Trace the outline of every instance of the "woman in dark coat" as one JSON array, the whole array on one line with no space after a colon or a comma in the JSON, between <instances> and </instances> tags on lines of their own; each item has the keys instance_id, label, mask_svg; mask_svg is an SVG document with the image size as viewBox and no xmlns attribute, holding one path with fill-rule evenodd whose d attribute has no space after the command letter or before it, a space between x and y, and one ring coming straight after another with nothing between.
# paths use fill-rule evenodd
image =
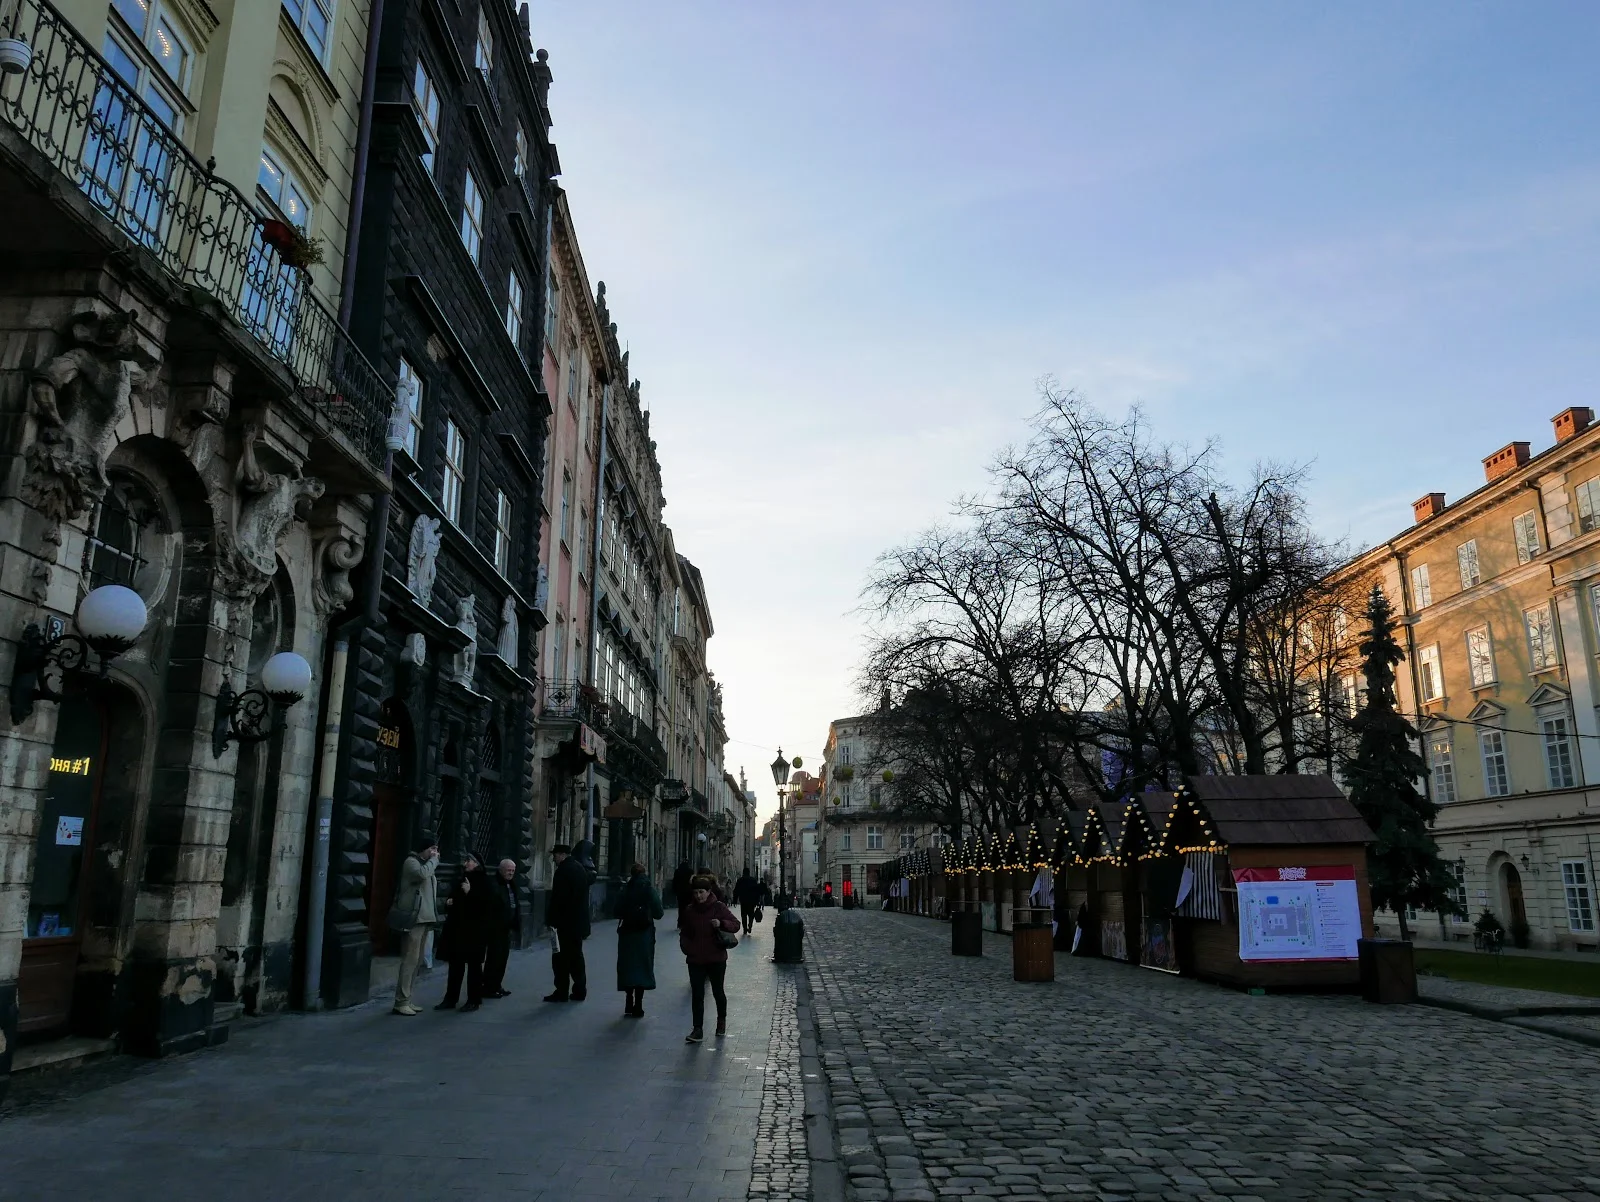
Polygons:
<instances>
[{"instance_id":1,"label":"woman in dark coat","mask_svg":"<svg viewBox=\"0 0 1600 1202\"><path fill-rule=\"evenodd\" d=\"M436 1010L456 1009L464 975L467 983L467 1002L461 1012L475 1011L481 1008L483 993L483 969L489 941L491 925L497 916L494 899L484 868L475 853L467 852L463 858L463 873L446 902L447 909L441 939L449 966L446 994Z\"/></svg>"},{"instance_id":2,"label":"woman in dark coat","mask_svg":"<svg viewBox=\"0 0 1600 1202\"><path fill-rule=\"evenodd\" d=\"M618 906L617 989L626 993L625 1016L644 1018L643 993L656 988L654 969L655 941L655 921L663 917L664 911L661 897L650 881L644 864L636 861L632 866L630 879L624 887Z\"/></svg>"},{"instance_id":3,"label":"woman in dark coat","mask_svg":"<svg viewBox=\"0 0 1600 1202\"><path fill-rule=\"evenodd\" d=\"M693 1028L686 1041L692 1043L703 1043L704 995L708 983L711 987L717 1010L716 1035L726 1035L727 1000L724 985L728 952L722 941L722 932L733 933L739 931L739 921L725 904L711 895L715 879L708 875L698 875L691 880L689 905L679 918L680 947L686 958L692 993Z\"/></svg>"}]
</instances>

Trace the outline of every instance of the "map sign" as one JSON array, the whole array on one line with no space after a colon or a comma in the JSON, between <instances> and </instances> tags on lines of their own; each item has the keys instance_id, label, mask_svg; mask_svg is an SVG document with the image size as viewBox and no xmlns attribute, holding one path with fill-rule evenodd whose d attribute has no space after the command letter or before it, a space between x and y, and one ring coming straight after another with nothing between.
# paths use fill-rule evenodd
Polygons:
<instances>
[{"instance_id":1,"label":"map sign","mask_svg":"<svg viewBox=\"0 0 1600 1202\"><path fill-rule=\"evenodd\" d=\"M1239 901L1240 959L1246 961L1353 960L1358 958L1358 941L1363 933L1354 866L1309 866L1234 869Z\"/></svg>"}]
</instances>

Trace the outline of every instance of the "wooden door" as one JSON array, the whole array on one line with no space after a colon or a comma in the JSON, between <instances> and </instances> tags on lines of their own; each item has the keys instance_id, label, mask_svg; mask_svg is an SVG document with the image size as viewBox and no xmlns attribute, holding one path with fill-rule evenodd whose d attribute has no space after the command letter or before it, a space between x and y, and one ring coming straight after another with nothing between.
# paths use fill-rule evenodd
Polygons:
<instances>
[{"instance_id":1,"label":"wooden door","mask_svg":"<svg viewBox=\"0 0 1600 1202\"><path fill-rule=\"evenodd\" d=\"M373 786L373 823L371 835L371 857L367 906L370 936L376 954L384 954L391 937L387 922L397 886L401 803L399 790L392 784L380 782Z\"/></svg>"},{"instance_id":2,"label":"wooden door","mask_svg":"<svg viewBox=\"0 0 1600 1202\"><path fill-rule=\"evenodd\" d=\"M1522 886L1518 870L1508 862L1505 866L1507 896L1510 922L1515 929L1518 923L1526 927L1526 913Z\"/></svg>"}]
</instances>

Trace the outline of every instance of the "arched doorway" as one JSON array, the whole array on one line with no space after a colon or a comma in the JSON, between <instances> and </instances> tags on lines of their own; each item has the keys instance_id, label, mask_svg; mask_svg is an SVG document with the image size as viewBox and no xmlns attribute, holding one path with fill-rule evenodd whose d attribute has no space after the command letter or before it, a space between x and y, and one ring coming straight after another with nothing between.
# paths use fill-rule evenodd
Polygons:
<instances>
[{"instance_id":1,"label":"arched doorway","mask_svg":"<svg viewBox=\"0 0 1600 1202\"><path fill-rule=\"evenodd\" d=\"M410 842L404 821L407 793L406 787L412 747L412 729L408 711L398 697L389 699L381 705L372 800L372 821L368 886L365 901L374 956L388 954L394 937L386 922L398 879L398 869Z\"/></svg>"},{"instance_id":2,"label":"arched doorway","mask_svg":"<svg viewBox=\"0 0 1600 1202\"><path fill-rule=\"evenodd\" d=\"M1515 864L1508 860L1501 865L1501 882L1506 904L1507 926L1515 941L1520 931L1525 939L1527 928L1527 919L1521 878Z\"/></svg>"}]
</instances>

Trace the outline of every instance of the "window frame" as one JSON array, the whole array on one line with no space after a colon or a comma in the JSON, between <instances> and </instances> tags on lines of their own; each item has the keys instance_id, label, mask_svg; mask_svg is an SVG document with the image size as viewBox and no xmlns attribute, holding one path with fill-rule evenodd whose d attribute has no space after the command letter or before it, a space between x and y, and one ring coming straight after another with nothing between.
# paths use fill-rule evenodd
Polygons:
<instances>
[{"instance_id":1,"label":"window frame","mask_svg":"<svg viewBox=\"0 0 1600 1202\"><path fill-rule=\"evenodd\" d=\"M448 520L459 529L461 525L461 518L466 487L466 470L467 440L465 434L453 418L446 418L441 451L443 465L440 502Z\"/></svg>"},{"instance_id":2,"label":"window frame","mask_svg":"<svg viewBox=\"0 0 1600 1202\"><path fill-rule=\"evenodd\" d=\"M424 431L422 412L423 396L423 379L409 359L401 355L397 372L397 392L414 397L415 405L408 403L408 422L403 449L415 460L418 455ZM415 391L404 390L403 385L408 378L415 383Z\"/></svg>"},{"instance_id":3,"label":"window frame","mask_svg":"<svg viewBox=\"0 0 1600 1202\"><path fill-rule=\"evenodd\" d=\"M1593 884L1590 878L1588 861L1581 859L1563 859L1560 863L1564 898L1570 932L1576 934L1594 934L1597 928L1596 921Z\"/></svg>"},{"instance_id":4,"label":"window frame","mask_svg":"<svg viewBox=\"0 0 1600 1202\"><path fill-rule=\"evenodd\" d=\"M1548 786L1552 791L1577 787L1576 750L1574 746L1571 716L1564 711L1538 715ZM1566 774L1558 779L1558 767Z\"/></svg>"},{"instance_id":5,"label":"window frame","mask_svg":"<svg viewBox=\"0 0 1600 1202\"><path fill-rule=\"evenodd\" d=\"M1443 699L1445 692L1439 643L1434 643L1418 649L1418 684L1421 702L1429 703Z\"/></svg>"},{"instance_id":6,"label":"window frame","mask_svg":"<svg viewBox=\"0 0 1600 1202\"><path fill-rule=\"evenodd\" d=\"M514 511L509 494L502 488L495 488L495 518L493 548L493 563L503 577L509 578L513 545Z\"/></svg>"},{"instance_id":7,"label":"window frame","mask_svg":"<svg viewBox=\"0 0 1600 1202\"><path fill-rule=\"evenodd\" d=\"M1430 731L1427 736L1427 760L1432 797L1436 805L1454 804L1458 799L1453 753L1453 739L1450 731L1447 727L1441 730Z\"/></svg>"},{"instance_id":8,"label":"window frame","mask_svg":"<svg viewBox=\"0 0 1600 1202\"><path fill-rule=\"evenodd\" d=\"M1411 567L1411 577L1413 605L1416 610L1421 610L1433 605L1429 566L1426 562Z\"/></svg>"},{"instance_id":9,"label":"window frame","mask_svg":"<svg viewBox=\"0 0 1600 1202\"><path fill-rule=\"evenodd\" d=\"M559 540L568 550L570 555L572 530L572 509L574 501L574 486L571 472L564 466L562 477L560 504Z\"/></svg>"},{"instance_id":10,"label":"window frame","mask_svg":"<svg viewBox=\"0 0 1600 1202\"><path fill-rule=\"evenodd\" d=\"M1574 506L1578 516L1580 533L1588 533L1600 527L1600 475L1584 481L1574 486L1573 491Z\"/></svg>"},{"instance_id":11,"label":"window frame","mask_svg":"<svg viewBox=\"0 0 1600 1202\"><path fill-rule=\"evenodd\" d=\"M309 233L316 210L316 206L303 183L285 163L286 156L274 148L270 142L263 141L258 170L256 192L265 199L275 213L287 223ZM263 169L269 165L277 170L279 181L276 196L262 181ZM292 193L291 200L298 199L304 207L304 219L297 221L284 202L284 193Z\"/></svg>"},{"instance_id":12,"label":"window frame","mask_svg":"<svg viewBox=\"0 0 1600 1202\"><path fill-rule=\"evenodd\" d=\"M1485 797L1492 798L1510 796L1512 790L1509 769L1509 761L1506 749L1504 731L1496 727L1479 727L1478 732L1479 750L1483 773Z\"/></svg>"},{"instance_id":13,"label":"window frame","mask_svg":"<svg viewBox=\"0 0 1600 1202\"><path fill-rule=\"evenodd\" d=\"M1466 591L1481 584L1483 580L1482 566L1476 538L1466 540L1457 547L1457 559L1461 590Z\"/></svg>"},{"instance_id":14,"label":"window frame","mask_svg":"<svg viewBox=\"0 0 1600 1202\"><path fill-rule=\"evenodd\" d=\"M869 825L866 834L867 842L866 851L884 851L884 828L880 826Z\"/></svg>"},{"instance_id":15,"label":"window frame","mask_svg":"<svg viewBox=\"0 0 1600 1202\"><path fill-rule=\"evenodd\" d=\"M1474 689L1489 687L1498 683L1498 677L1492 635L1488 624L1483 624L1465 632L1470 681ZM1479 646L1475 645L1475 636L1481 636L1481 655ZM1480 663L1486 664L1486 672L1479 674Z\"/></svg>"},{"instance_id":16,"label":"window frame","mask_svg":"<svg viewBox=\"0 0 1600 1202\"><path fill-rule=\"evenodd\" d=\"M1557 636L1555 619L1549 602L1523 610L1525 634L1531 671L1535 673L1559 668L1561 664L1561 650ZM1540 620L1540 628L1536 635L1533 620L1536 615Z\"/></svg>"},{"instance_id":17,"label":"window frame","mask_svg":"<svg viewBox=\"0 0 1600 1202\"><path fill-rule=\"evenodd\" d=\"M415 66L412 83L412 104L417 115L427 148L420 157L425 169L431 177L437 179L436 162L442 122L442 103L436 84L420 55Z\"/></svg>"},{"instance_id":18,"label":"window frame","mask_svg":"<svg viewBox=\"0 0 1600 1202\"><path fill-rule=\"evenodd\" d=\"M1542 553L1537 511L1529 509L1513 518L1513 536L1519 564L1526 564Z\"/></svg>"},{"instance_id":19,"label":"window frame","mask_svg":"<svg viewBox=\"0 0 1600 1202\"><path fill-rule=\"evenodd\" d=\"M474 47L474 66L487 84L492 83L494 60L494 37L488 14L488 6L486 2L480 6L478 27Z\"/></svg>"},{"instance_id":20,"label":"window frame","mask_svg":"<svg viewBox=\"0 0 1600 1202\"><path fill-rule=\"evenodd\" d=\"M461 215L459 232L464 246L475 264L481 267L485 225L485 196L476 174L469 165L464 172Z\"/></svg>"},{"instance_id":21,"label":"window frame","mask_svg":"<svg viewBox=\"0 0 1600 1202\"><path fill-rule=\"evenodd\" d=\"M337 11L332 0L325 4L320 0L281 0L281 8L285 11L318 62L326 69L331 59L331 54L337 31ZM326 21L323 47L319 50L307 28L308 18L313 11L321 11ZM297 17L292 9L296 4L303 10Z\"/></svg>"},{"instance_id":22,"label":"window frame","mask_svg":"<svg viewBox=\"0 0 1600 1202\"><path fill-rule=\"evenodd\" d=\"M520 356L522 347L521 336L523 325L523 305L525 301L525 291L518 271L513 267L508 272L507 301L505 317L506 331L511 340L518 350Z\"/></svg>"}]
</instances>

